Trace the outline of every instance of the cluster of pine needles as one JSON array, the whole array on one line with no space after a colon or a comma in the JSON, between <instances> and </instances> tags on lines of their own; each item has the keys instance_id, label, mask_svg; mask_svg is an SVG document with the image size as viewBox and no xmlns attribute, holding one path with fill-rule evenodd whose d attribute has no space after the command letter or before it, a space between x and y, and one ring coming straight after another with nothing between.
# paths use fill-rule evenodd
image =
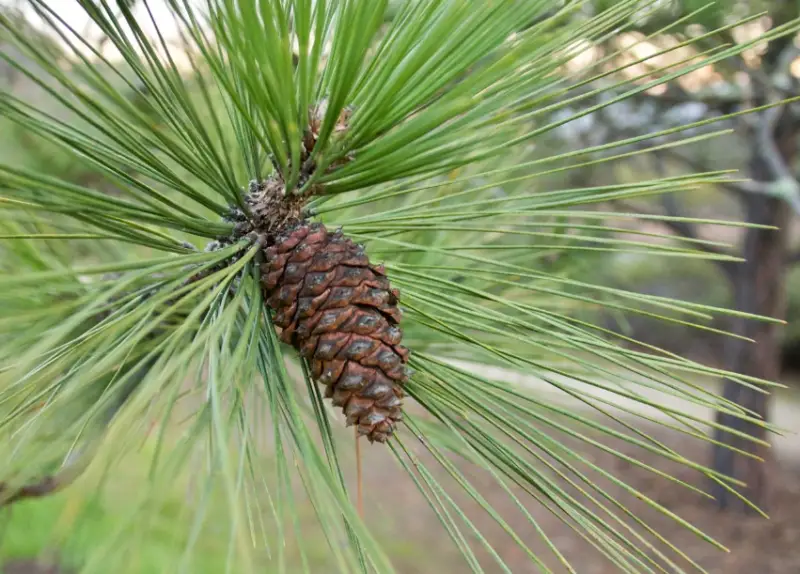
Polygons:
<instances>
[{"instance_id":1,"label":"cluster of pine needles","mask_svg":"<svg viewBox=\"0 0 800 574\"><path fill-rule=\"evenodd\" d=\"M709 321L732 311L594 285L574 275L587 259L629 252L665 258L714 258L690 240L654 241L650 232L616 234L618 220L636 217L604 209L612 201L697 190L731 178L728 172L703 173L611 186L564 188L544 186L568 171L628 157L639 138L550 156L534 145L567 121L724 59L771 37L793 33L795 25L776 28L758 40L707 52L639 77L624 77L609 53L572 82L562 70L586 46L623 31L654 2L620 0L589 18L583 2L418 0L206 0L200 8L187 0L166 0L170 19L156 18L149 2L72 1L104 36L103 50L45 0L29 0L31 26L9 10L1 15L4 60L37 96L2 93L0 114L39 142L94 174L93 183L76 182L45 170L0 163L0 480L3 505L65 488L84 472L100 486L113 482L116 463L146 443L154 445L146 482L131 496L137 508L82 567L87 572L108 572L109 547L120 562L132 552L158 494L191 474L194 484L187 510L200 530L213 492L226 501L230 572L262 571L264 549L281 571L291 571L285 541L293 538L304 554L297 509L308 502L329 545L331 572L392 572L391 561L355 504L342 454L343 417L325 401L314 362L284 342L262 281L269 246L280 246L293 226L321 224L344 235L398 294L407 377L401 381L405 409L386 445L359 445L359 464L381 449L418 489L472 571L508 566L458 500L466 495L524 551L538 572L574 570L528 508L533 500L623 572L674 572L700 565L642 521L591 477L599 476L716 543L572 446L577 441L677 482L607 443L619 440L685 466L735 492L737 482L685 458L641 429L653 423L704 441L715 423L667 406L658 396L675 398L764 424L698 381L725 376L751 386L771 383L722 371L639 343L585 320L597 310L637 314L712 331ZM477 468L521 510L530 526L523 535L508 524L470 479ZM581 89L603 78L614 96L567 119L552 119L598 94ZM486 366L502 367L539 381L528 386L484 374ZM359 484L359 488L393 502L384 485ZM652 35L679 33L690 19L679 19ZM530 536L545 541L546 556L530 549ZM392 318L361 309L362 321ZM667 50L702 44L698 35ZM695 124L646 136L671 136ZM657 418L630 402L661 411Z\"/></svg>"}]
</instances>

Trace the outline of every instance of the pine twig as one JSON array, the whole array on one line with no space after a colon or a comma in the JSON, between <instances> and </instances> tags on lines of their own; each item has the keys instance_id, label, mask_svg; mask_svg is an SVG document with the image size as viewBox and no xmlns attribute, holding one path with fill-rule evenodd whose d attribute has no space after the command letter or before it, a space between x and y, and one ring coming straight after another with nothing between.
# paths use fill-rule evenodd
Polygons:
<instances>
[{"instance_id":1,"label":"pine twig","mask_svg":"<svg viewBox=\"0 0 800 574\"><path fill-rule=\"evenodd\" d=\"M363 519L364 515L363 502L363 486L362 463L361 451L359 438L360 436L358 426L355 426L354 432L357 480L357 509L359 516Z\"/></svg>"}]
</instances>

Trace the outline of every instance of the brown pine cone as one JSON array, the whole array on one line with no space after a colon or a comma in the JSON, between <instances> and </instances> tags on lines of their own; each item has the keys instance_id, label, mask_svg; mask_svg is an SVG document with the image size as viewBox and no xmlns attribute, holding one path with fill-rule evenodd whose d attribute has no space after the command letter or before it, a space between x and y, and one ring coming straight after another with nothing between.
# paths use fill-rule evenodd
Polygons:
<instances>
[{"instance_id":1,"label":"brown pine cone","mask_svg":"<svg viewBox=\"0 0 800 574\"><path fill-rule=\"evenodd\" d=\"M382 266L371 265L363 248L339 232L329 233L323 225L303 222L284 232L272 246L266 248L266 261L262 266L262 283L268 306L275 311L274 323L282 329L281 340L295 347L310 362L314 379L326 386L326 396L343 409L348 425L357 424L359 433L371 441L385 442L393 433L395 425L401 418L403 392L401 386L407 379L408 349L401 345L402 333L399 327L401 313L397 305L398 291L391 287Z\"/></svg>"}]
</instances>

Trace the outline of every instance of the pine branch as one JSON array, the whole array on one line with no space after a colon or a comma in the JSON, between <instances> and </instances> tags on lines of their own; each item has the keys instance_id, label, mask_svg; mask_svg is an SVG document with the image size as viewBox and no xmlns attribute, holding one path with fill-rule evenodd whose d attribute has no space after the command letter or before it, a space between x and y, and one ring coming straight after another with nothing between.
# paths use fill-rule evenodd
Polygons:
<instances>
[{"instance_id":1,"label":"pine branch","mask_svg":"<svg viewBox=\"0 0 800 574\"><path fill-rule=\"evenodd\" d=\"M159 354L152 355L135 367L122 367L120 371L130 373L123 387L116 391L112 404L107 407L100 418L99 427L90 430L96 436L83 440L87 443L70 453L68 460L57 473L39 478L21 486L12 486L0 481L0 507L9 506L17 502L32 498L38 498L53 494L67 487L80 477L91 461L94 447L101 441L105 431L112 422L117 414L128 402L131 397L143 383L153 368L159 361ZM197 272L190 274L188 278L176 286L176 292L208 277L232 261L228 260L211 266L197 264L189 265L189 269L196 268ZM112 311L108 310L91 317L89 323L97 327L112 316ZM117 300L125 300L134 295L142 305L153 293L123 293L118 296ZM163 333L157 328L147 336L147 340L158 339ZM228 247L217 242L209 245L212 251ZM107 280L120 279L120 274L106 275ZM166 305L171 305L175 302L168 298ZM235 295L235 289L230 289L230 296ZM253 236L250 241L257 242L258 238ZM170 328L164 325L164 333ZM159 275L154 275L153 279L158 279Z\"/></svg>"},{"instance_id":2,"label":"pine branch","mask_svg":"<svg viewBox=\"0 0 800 574\"><path fill-rule=\"evenodd\" d=\"M701 533L609 470L589 464L581 449L596 448L669 481L670 474L609 445L614 440L700 472L731 488L724 476L684 458L633 424L646 421L701 440L716 423L659 400L663 396L751 421L752 414L698 384L695 379L728 377L750 386L763 382L692 362L589 323L585 311L631 314L722 334L712 326L716 317L743 313L593 284L579 269L596 254L628 253L666 258L733 259L718 243L701 238L700 225L668 199L650 216L684 239L610 223L636 214L598 212L594 206L726 184L727 172L692 173L622 184L558 188L548 176L635 156L652 139L664 140L693 127L706 139L713 118L562 153L530 141L760 43L761 39L700 54L631 79L609 57L597 62L590 80L573 85L563 71L578 47L597 44L638 20L639 0L619 0L594 17L570 1L556 14L548 0L492 2L403 2L387 24L387 0L210 1L202 12L187 2L168 2L186 52L179 55L160 29L152 39L130 9L110 2L80 2L120 58L111 62L44 0L31 0L37 15L64 45L69 57L56 59L7 18L0 19L18 52L1 55L43 93L47 106L12 95L0 99L2 116L121 185L113 197L46 171L8 165L0 167L4 277L0 277L0 423L16 441L6 446L31 482L1 487L8 503L45 495L68 485L91 458L91 442L53 474L61 445L46 441L54 428L70 443L95 419L97 437L122 453L140 446L143 411L163 421L139 507L126 514L137 529L151 524L154 496L184 481L194 455L204 462L186 536L194 544L208 519L228 528L224 570L260 570L261 545L273 547L279 569L307 570L319 544L305 535L306 502L328 545L326 568L345 572L392 571L389 559L353 505L319 382L350 423L377 442L386 440L405 477L419 488L469 567L482 570L474 546L483 545L503 570L510 570L460 502L467 495L543 570L542 560L448 455L462 452L487 471L492 487L524 505L536 499L623 572L680 567L666 555L679 553L591 474L595 473L702 537ZM464 358L536 376L571 401L566 406L535 389L450 364ZM130 556L143 537L129 536L124 523L90 565L106 571L105 557ZM134 385L137 361L155 360L129 395L115 389L128 408L106 407L111 397L96 395L110 380ZM107 252L96 234L71 233L76 225L96 228L129 244ZM179 403L191 411L175 442L165 436L176 416ZM302 386L289 375L287 358L308 358ZM404 393L428 414L401 420ZM212 240L209 253L193 253L183 241ZM525 517L550 549L556 546L528 512ZM26 409L42 398L49 407L33 417ZM130 93L148 92L144 107L131 102ZM764 42L792 31L787 28L765 33ZM270 437L270 464L263 464L265 437ZM413 442L426 450L425 459L406 446ZM123 275L97 280L110 269Z\"/></svg>"}]
</instances>

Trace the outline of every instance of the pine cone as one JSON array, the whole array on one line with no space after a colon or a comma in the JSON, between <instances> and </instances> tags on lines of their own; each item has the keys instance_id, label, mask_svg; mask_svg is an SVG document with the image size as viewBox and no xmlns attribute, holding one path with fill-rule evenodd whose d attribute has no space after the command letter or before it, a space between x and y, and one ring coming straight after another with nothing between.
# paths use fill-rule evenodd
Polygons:
<instances>
[{"instance_id":1,"label":"pine cone","mask_svg":"<svg viewBox=\"0 0 800 574\"><path fill-rule=\"evenodd\" d=\"M269 307L275 311L274 323L282 329L281 339L294 347L310 362L314 379L326 386L326 396L343 409L348 425L357 424L359 433L371 441L385 442L393 432L396 422L400 420L403 394L401 386L407 379L408 349L400 345L403 336L399 326L401 313L397 305L398 290L391 288L382 266L371 265L363 248L338 231L332 234L322 225L303 222L284 232L266 251L266 261L262 266L262 284Z\"/></svg>"}]
</instances>

